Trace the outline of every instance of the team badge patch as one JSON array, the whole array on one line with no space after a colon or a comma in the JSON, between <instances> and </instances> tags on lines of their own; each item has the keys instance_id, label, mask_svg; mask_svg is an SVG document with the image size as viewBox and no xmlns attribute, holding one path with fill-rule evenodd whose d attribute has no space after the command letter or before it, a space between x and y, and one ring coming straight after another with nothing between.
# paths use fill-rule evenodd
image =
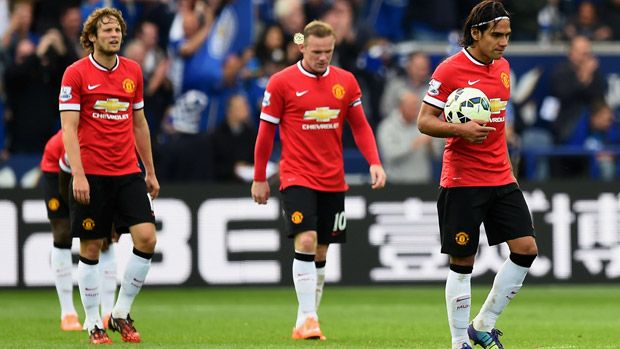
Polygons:
<instances>
[{"instance_id":1,"label":"team badge patch","mask_svg":"<svg viewBox=\"0 0 620 349\"><path fill-rule=\"evenodd\" d=\"M439 93L439 89L442 83L434 79L431 79L429 83L429 85L428 94L432 96L437 96Z\"/></svg>"},{"instance_id":2,"label":"team badge patch","mask_svg":"<svg viewBox=\"0 0 620 349\"><path fill-rule=\"evenodd\" d=\"M332 86L332 93L334 96L335 97L340 100L341 99L344 97L346 92L343 86L339 84L336 84Z\"/></svg>"},{"instance_id":3,"label":"team badge patch","mask_svg":"<svg viewBox=\"0 0 620 349\"><path fill-rule=\"evenodd\" d=\"M510 86L510 79L509 75L505 72L503 72L500 74L500 78L504 87L508 89Z\"/></svg>"},{"instance_id":4,"label":"team badge patch","mask_svg":"<svg viewBox=\"0 0 620 349\"><path fill-rule=\"evenodd\" d=\"M56 198L52 198L48 201L47 205L49 210L52 211L56 211L59 209L60 203L58 199Z\"/></svg>"},{"instance_id":5,"label":"team badge patch","mask_svg":"<svg viewBox=\"0 0 620 349\"><path fill-rule=\"evenodd\" d=\"M470 237L468 233L464 232L460 232L456 234L455 239L457 244L461 246L464 246L468 244L470 239Z\"/></svg>"},{"instance_id":6,"label":"team badge patch","mask_svg":"<svg viewBox=\"0 0 620 349\"><path fill-rule=\"evenodd\" d=\"M83 229L88 231L92 231L94 229L95 225L95 224L94 220L90 218L87 218L83 220L82 225Z\"/></svg>"},{"instance_id":7,"label":"team badge patch","mask_svg":"<svg viewBox=\"0 0 620 349\"><path fill-rule=\"evenodd\" d=\"M301 212L297 211L295 211L291 216L291 221L295 224L300 224L303 220L303 215Z\"/></svg>"},{"instance_id":8,"label":"team badge patch","mask_svg":"<svg viewBox=\"0 0 620 349\"><path fill-rule=\"evenodd\" d=\"M60 101L65 102L71 99L72 95L72 88L69 86L61 86L61 89L59 97Z\"/></svg>"},{"instance_id":9,"label":"team badge patch","mask_svg":"<svg viewBox=\"0 0 620 349\"><path fill-rule=\"evenodd\" d=\"M262 102L262 106L265 107L269 106L270 105L270 101L271 93L265 90L264 95Z\"/></svg>"},{"instance_id":10,"label":"team badge patch","mask_svg":"<svg viewBox=\"0 0 620 349\"><path fill-rule=\"evenodd\" d=\"M122 84L123 90L127 93L133 93L135 90L135 82L132 80L128 78L127 78L123 80Z\"/></svg>"}]
</instances>

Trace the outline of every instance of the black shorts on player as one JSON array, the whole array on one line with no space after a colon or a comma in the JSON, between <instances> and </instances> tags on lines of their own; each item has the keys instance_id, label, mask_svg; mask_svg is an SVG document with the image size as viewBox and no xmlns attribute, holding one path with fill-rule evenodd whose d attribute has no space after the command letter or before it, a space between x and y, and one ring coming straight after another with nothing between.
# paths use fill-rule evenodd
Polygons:
<instances>
[{"instance_id":1,"label":"black shorts on player","mask_svg":"<svg viewBox=\"0 0 620 349\"><path fill-rule=\"evenodd\" d=\"M316 231L318 243L324 245L332 243L344 243L346 240L346 218L344 210L344 192L327 192L319 191L299 186L294 186L286 188L282 192L282 209L287 231L289 237L293 237L297 234L306 231Z\"/></svg>"},{"instance_id":2,"label":"black shorts on player","mask_svg":"<svg viewBox=\"0 0 620 349\"><path fill-rule=\"evenodd\" d=\"M64 200L59 191L59 174L51 172L43 172L44 180L44 192L48 219L69 219L69 207L66 201Z\"/></svg>"},{"instance_id":3,"label":"black shorts on player","mask_svg":"<svg viewBox=\"0 0 620 349\"><path fill-rule=\"evenodd\" d=\"M475 255L479 244L480 224L484 224L489 245L493 246L506 241L526 236L535 236L532 220L524 196L517 184L513 183L504 186L482 187L459 187L447 188L441 187L437 204L442 248L440 252L457 257L463 257Z\"/></svg>"},{"instance_id":4,"label":"black shorts on player","mask_svg":"<svg viewBox=\"0 0 620 349\"><path fill-rule=\"evenodd\" d=\"M150 199L147 194L146 184L141 173L120 176L109 176L87 175L90 188L90 202L87 206L76 202L71 191L69 202L71 213L71 230L73 236L83 239L100 239L110 237L112 224L116 224L117 230L121 234L129 231L123 228L142 223L156 223Z\"/></svg>"}]
</instances>

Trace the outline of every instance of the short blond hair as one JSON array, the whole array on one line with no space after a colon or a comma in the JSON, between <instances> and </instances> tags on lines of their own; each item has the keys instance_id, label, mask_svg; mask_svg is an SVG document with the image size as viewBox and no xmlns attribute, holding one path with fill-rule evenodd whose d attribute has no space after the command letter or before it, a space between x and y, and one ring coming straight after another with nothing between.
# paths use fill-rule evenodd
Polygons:
<instances>
[{"instance_id":1,"label":"short blond hair","mask_svg":"<svg viewBox=\"0 0 620 349\"><path fill-rule=\"evenodd\" d=\"M322 38L330 36L336 38L335 33L331 25L323 21L317 20L313 20L304 27L303 35L305 40L310 36L315 36L319 38Z\"/></svg>"},{"instance_id":2,"label":"short blond hair","mask_svg":"<svg viewBox=\"0 0 620 349\"><path fill-rule=\"evenodd\" d=\"M97 30L101 24L106 24L105 19L111 17L117 20L121 27L122 37L125 38L127 34L127 26L122 16L122 12L114 8L100 8L91 13L84 23L82 32L80 38L80 42L83 48L90 53L94 53L94 44L89 39L90 35L94 35L97 36Z\"/></svg>"}]
</instances>

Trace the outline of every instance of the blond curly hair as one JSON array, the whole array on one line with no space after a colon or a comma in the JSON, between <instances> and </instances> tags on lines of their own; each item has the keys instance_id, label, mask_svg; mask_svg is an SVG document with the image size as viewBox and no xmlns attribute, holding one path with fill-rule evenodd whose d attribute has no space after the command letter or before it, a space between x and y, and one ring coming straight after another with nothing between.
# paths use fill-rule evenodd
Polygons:
<instances>
[{"instance_id":1,"label":"blond curly hair","mask_svg":"<svg viewBox=\"0 0 620 349\"><path fill-rule=\"evenodd\" d=\"M80 42L83 48L90 53L94 53L94 44L88 39L92 35L97 36L97 30L101 24L107 24L106 18L114 18L120 24L123 39L127 34L127 26L122 16L122 12L114 8L99 8L90 14L84 23L82 32L80 38Z\"/></svg>"}]
</instances>

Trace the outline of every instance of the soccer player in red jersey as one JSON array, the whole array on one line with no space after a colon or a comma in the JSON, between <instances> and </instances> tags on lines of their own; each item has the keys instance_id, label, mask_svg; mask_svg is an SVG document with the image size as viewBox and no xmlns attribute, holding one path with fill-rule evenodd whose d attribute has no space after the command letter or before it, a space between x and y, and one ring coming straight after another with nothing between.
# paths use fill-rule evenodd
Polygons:
<instances>
[{"instance_id":1,"label":"soccer player in red jersey","mask_svg":"<svg viewBox=\"0 0 620 349\"><path fill-rule=\"evenodd\" d=\"M346 219L344 209L344 194L348 187L345 181L342 138L343 125L345 120L349 123L358 147L370 165L370 174L373 190L385 187L386 175L380 161L373 133L368 123L361 104L361 90L355 78L350 72L330 65L335 45L335 36L332 28L326 22L314 21L305 26L303 35L298 33L295 41L299 46L303 56L302 60L272 76L267 86L262 104L261 119L255 147L255 170L251 193L255 202L265 205L271 192L266 177L266 166L272 151L274 136L279 125L282 148L280 166L280 190L282 194L282 204L289 237L294 237L293 279L299 305L297 319L292 335L293 339L325 339L318 325L317 311L324 284L326 257L329 243L345 243Z\"/></svg>"},{"instance_id":2,"label":"soccer player in red jersey","mask_svg":"<svg viewBox=\"0 0 620 349\"><path fill-rule=\"evenodd\" d=\"M160 188L154 170L148 125L143 110L143 78L140 66L135 62L117 55L126 32L126 25L119 10L111 8L102 8L93 12L85 21L81 37L82 46L91 53L67 68L63 77L59 99L64 143L72 171L71 192L69 197L72 235L80 238L80 260L78 264L78 283L86 317L85 323L92 343L98 344L111 342L104 328L98 309L100 292L98 267L99 253L103 240L110 237L113 220L120 226L128 227L134 244L133 252L125 270L117 300L108 323L110 328L121 333L124 342L140 342L141 338L129 314L134 300L142 287L149 270L156 243L155 222L151 199L156 198ZM145 177L141 172L136 154L136 149L145 168Z\"/></svg>"},{"instance_id":3,"label":"soccer player in red jersey","mask_svg":"<svg viewBox=\"0 0 620 349\"><path fill-rule=\"evenodd\" d=\"M58 131L46 144L40 166L44 180L44 189L47 213L52 227L53 239L53 247L51 253L51 267L54 274L54 280L61 308L61 330L66 331L81 331L82 327L73 303L72 253L71 255L72 239L70 228L69 209L67 202L68 198L68 186L71 170L65 159L65 153L62 138L62 131ZM114 304L116 285L116 265L114 248L110 240L103 244L100 257L101 287L101 314L110 315Z\"/></svg>"},{"instance_id":4,"label":"soccer player in red jersey","mask_svg":"<svg viewBox=\"0 0 620 349\"><path fill-rule=\"evenodd\" d=\"M434 72L418 118L418 126L421 132L436 137L447 137L447 142L444 153L438 205L442 252L450 256L450 269L445 288L446 303L453 348L471 348L470 340L484 348L503 348L498 337L503 333L495 328L496 320L506 306L521 288L524 279L537 254L535 234L528 206L513 174L508 154L505 133L506 104L510 95L510 70L508 62L503 56L511 34L510 15L499 0L486 0L473 7L463 27L462 50L441 63ZM468 326L471 302L470 279L478 246L480 223L484 223L489 245L507 242L511 255L497 272L492 289L478 314ZM482 90L490 100L492 113L490 122L471 121L464 124L454 124L443 121L440 117L448 95L455 89L468 86Z\"/></svg>"}]
</instances>

